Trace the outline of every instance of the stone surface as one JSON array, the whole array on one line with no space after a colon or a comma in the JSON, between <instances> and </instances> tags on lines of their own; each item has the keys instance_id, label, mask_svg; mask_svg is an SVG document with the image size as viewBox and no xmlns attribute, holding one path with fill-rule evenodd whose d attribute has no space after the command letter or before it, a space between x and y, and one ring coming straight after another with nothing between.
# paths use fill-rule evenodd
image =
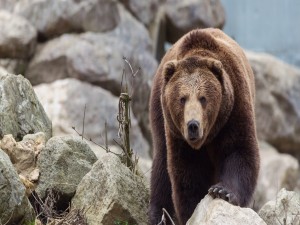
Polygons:
<instances>
[{"instance_id":1,"label":"stone surface","mask_svg":"<svg viewBox=\"0 0 300 225\"><path fill-rule=\"evenodd\" d=\"M20 0L1 0L0 3L0 9L5 10L12 12L14 10L15 4Z\"/></svg>"},{"instance_id":2,"label":"stone surface","mask_svg":"<svg viewBox=\"0 0 300 225\"><path fill-rule=\"evenodd\" d=\"M4 68L8 73L13 74L25 74L26 68L27 70L28 60L26 59L21 59L5 58L1 58L0 61L0 66Z\"/></svg>"},{"instance_id":3,"label":"stone surface","mask_svg":"<svg viewBox=\"0 0 300 225\"><path fill-rule=\"evenodd\" d=\"M42 84L35 87L35 90L46 111L53 122L53 131L54 135L59 135L72 134L78 136L78 135L71 127L75 127L78 132L82 133L83 125L84 109L86 104L84 136L92 140L101 145L105 145L105 120L107 123L107 129L108 145L116 145L114 139L119 142L118 136L118 130L119 128L117 120L118 108L118 98L102 88L74 79L57 80L50 84ZM146 159L150 159L149 152L149 145L142 135L142 133L134 116L132 114L131 121L131 146L140 158ZM145 173L150 167L142 169Z\"/></svg>"},{"instance_id":4,"label":"stone surface","mask_svg":"<svg viewBox=\"0 0 300 225\"><path fill-rule=\"evenodd\" d=\"M289 153L300 159L300 76L300 70L292 66L288 65L269 55L265 54L261 54L250 52L246 52L247 56L249 60L255 75L256 89L256 115L258 138L266 141L272 145L281 152Z\"/></svg>"},{"instance_id":5,"label":"stone surface","mask_svg":"<svg viewBox=\"0 0 300 225\"><path fill-rule=\"evenodd\" d=\"M88 31L99 32L104 32L112 29L119 23L119 16L116 1L110 0L69 0L59 1L37 0L21 0L14 6L14 13L18 14L26 18L35 26L39 33L44 38L49 38L60 35L64 33Z\"/></svg>"},{"instance_id":6,"label":"stone surface","mask_svg":"<svg viewBox=\"0 0 300 225\"><path fill-rule=\"evenodd\" d=\"M293 190L297 185L297 181L300 175L299 172L299 165L298 160L291 156L292 155L278 153L273 147L265 142L259 142L261 162L260 166L260 170L258 180L256 191L254 197L254 208L257 210L261 208L266 202L271 200L275 198L278 191L283 188L287 188L289 190Z\"/></svg>"},{"instance_id":7,"label":"stone surface","mask_svg":"<svg viewBox=\"0 0 300 225\"><path fill-rule=\"evenodd\" d=\"M248 208L242 208L233 205L223 200L219 199L213 199L210 195L206 195L204 199L199 203L194 212L191 218L188 220L187 225L221 225L219 224L226 225L267 225L252 209Z\"/></svg>"},{"instance_id":8,"label":"stone surface","mask_svg":"<svg viewBox=\"0 0 300 225\"><path fill-rule=\"evenodd\" d=\"M149 197L148 191L140 177L135 176L130 172L128 168L123 165L117 157L111 154L107 154L97 161L90 172L82 179L76 191L76 194L72 200L72 208L85 209L85 215L89 225L122 224L128 223L129 224L147 225L148 219L147 212Z\"/></svg>"},{"instance_id":9,"label":"stone surface","mask_svg":"<svg viewBox=\"0 0 300 225\"><path fill-rule=\"evenodd\" d=\"M146 1L134 0L120 0L133 15L140 21L147 26L153 21L156 13L158 9L160 1L158 0L150 0Z\"/></svg>"},{"instance_id":10,"label":"stone surface","mask_svg":"<svg viewBox=\"0 0 300 225\"><path fill-rule=\"evenodd\" d=\"M8 12L0 9L0 58L27 58L31 56L35 50L37 33L35 28L26 20L19 16L11 14Z\"/></svg>"},{"instance_id":11,"label":"stone surface","mask_svg":"<svg viewBox=\"0 0 300 225\"><path fill-rule=\"evenodd\" d=\"M4 76L4 75L8 74L8 72L4 67L0 66L0 76Z\"/></svg>"},{"instance_id":12,"label":"stone surface","mask_svg":"<svg viewBox=\"0 0 300 225\"><path fill-rule=\"evenodd\" d=\"M25 135L22 141L16 142L12 135L4 135L3 139L0 142L0 148L8 155L16 170L18 174L22 176L31 182L37 182L39 175L39 170L36 166L36 161L38 156L41 151L45 146L46 142L45 137L45 133L40 132L36 134L31 134Z\"/></svg>"},{"instance_id":13,"label":"stone surface","mask_svg":"<svg viewBox=\"0 0 300 225\"><path fill-rule=\"evenodd\" d=\"M167 41L173 43L186 33L191 30L196 28L200 28L213 27L222 28L225 22L225 13L223 8L219 0L166 0L166 12L167 22L166 26L167 36Z\"/></svg>"},{"instance_id":14,"label":"stone surface","mask_svg":"<svg viewBox=\"0 0 300 225\"><path fill-rule=\"evenodd\" d=\"M47 140L52 136L52 127L51 122L48 118L42 106L38 100L29 81L19 74L18 76L11 74L0 74L0 125L0 139L6 134L12 134L14 138L18 141L22 140L25 135L40 132L44 132Z\"/></svg>"},{"instance_id":15,"label":"stone surface","mask_svg":"<svg viewBox=\"0 0 300 225\"><path fill-rule=\"evenodd\" d=\"M276 198L272 201L270 201L263 206L259 212L259 216L269 225L281 225L285 224L289 225L296 225L300 224L300 194L296 192L288 191L285 189L281 189Z\"/></svg>"},{"instance_id":16,"label":"stone surface","mask_svg":"<svg viewBox=\"0 0 300 225\"><path fill-rule=\"evenodd\" d=\"M25 188L21 182L18 175L6 153L5 153L0 149L0 201L1 202L0 207L0 224L10 224L8 225L17 224L28 224L34 220L35 216L32 208L27 197Z\"/></svg>"},{"instance_id":17,"label":"stone surface","mask_svg":"<svg viewBox=\"0 0 300 225\"><path fill-rule=\"evenodd\" d=\"M95 155L87 144L79 138L64 136L66 137L52 137L46 144L46 146L40 154L37 161L37 165L40 170L40 177L36 191L40 198L44 199L48 193L49 189L59 193L58 208L65 208L61 204L68 206L68 202L74 196L77 186L81 180L91 169L93 164L97 159Z\"/></svg>"},{"instance_id":18,"label":"stone surface","mask_svg":"<svg viewBox=\"0 0 300 225\"><path fill-rule=\"evenodd\" d=\"M69 77L75 78L103 87L118 97L121 90L120 86L122 79L122 75L124 67L127 74L129 86L132 82L128 67L124 62L123 55L131 62L135 72L139 66L141 69L134 79L133 86L130 90L134 92L132 104L133 111L146 137L149 139L148 118L148 101L150 93L150 83L157 67L157 63L152 54L152 44L148 33L144 26L140 23L124 9L121 3L118 7L120 15L120 24L113 30L106 33L84 33L80 35L68 34L52 40L40 47L30 64L25 76L30 80L33 85L52 82L58 79Z\"/></svg>"}]
</instances>

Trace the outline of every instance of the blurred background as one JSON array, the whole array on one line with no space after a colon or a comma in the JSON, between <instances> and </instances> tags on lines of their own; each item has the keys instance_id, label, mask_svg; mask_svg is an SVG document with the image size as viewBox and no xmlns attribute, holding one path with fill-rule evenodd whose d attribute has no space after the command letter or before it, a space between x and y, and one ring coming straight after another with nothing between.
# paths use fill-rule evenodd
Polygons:
<instances>
[{"instance_id":1,"label":"blurred background","mask_svg":"<svg viewBox=\"0 0 300 225\"><path fill-rule=\"evenodd\" d=\"M300 31L299 27L300 15L300 2L296 0L286 1L282 1L278 0L274 1L270 0L260 1L256 0L252 1L221 0L226 13L226 22L223 30L234 39L243 47L247 49L259 52L266 52L275 56L290 64L300 67Z\"/></svg>"},{"instance_id":2,"label":"blurred background","mask_svg":"<svg viewBox=\"0 0 300 225\"><path fill-rule=\"evenodd\" d=\"M282 186L294 191L300 189L299 170L300 148L300 68L300 4L298 0L281 1L267 0L263 1L205 0L31 0L0 0L0 74L21 74L30 81L40 102L52 123L53 136L70 134L77 135L73 128L82 130L82 120L86 104L85 127L85 135L100 144L104 143L105 122L106 120L109 145L114 147L118 132L118 123L116 119L118 110L118 99L121 89L122 74L126 73L133 98L132 103L132 141L133 148L140 158L140 165L146 177L150 176L152 151L148 115L148 103L152 80L158 65L167 48L185 33L195 28L216 27L222 29L243 47L255 74L256 88L256 110L257 130L261 148L262 164L256 198L257 207L273 197ZM129 67L122 58L127 57L135 71L141 68L132 82ZM98 157L105 153L102 149L89 142Z\"/></svg>"}]
</instances>

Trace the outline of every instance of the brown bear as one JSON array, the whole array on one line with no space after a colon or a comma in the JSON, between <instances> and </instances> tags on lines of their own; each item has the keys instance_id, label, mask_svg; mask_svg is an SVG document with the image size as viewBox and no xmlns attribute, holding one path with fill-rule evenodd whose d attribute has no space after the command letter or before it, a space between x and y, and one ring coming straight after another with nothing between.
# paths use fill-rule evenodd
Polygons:
<instances>
[{"instance_id":1,"label":"brown bear","mask_svg":"<svg viewBox=\"0 0 300 225\"><path fill-rule=\"evenodd\" d=\"M254 75L243 51L235 41L218 29L209 28L194 30L184 36L165 54L154 78L150 101L150 119L154 150L151 180L150 210L149 211L151 224L158 224L162 216L162 208L166 209L170 215L175 215L179 224L185 224L202 198L208 193L215 198L221 198L235 205L243 207L249 205L256 186L259 167L259 154L256 133L254 107Z\"/></svg>"}]
</instances>

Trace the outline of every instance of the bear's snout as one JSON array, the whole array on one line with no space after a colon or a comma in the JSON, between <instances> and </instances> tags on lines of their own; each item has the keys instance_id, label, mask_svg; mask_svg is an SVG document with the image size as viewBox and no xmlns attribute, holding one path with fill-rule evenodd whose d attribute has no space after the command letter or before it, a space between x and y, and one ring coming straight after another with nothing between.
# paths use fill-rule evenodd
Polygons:
<instances>
[{"instance_id":1,"label":"bear's snout","mask_svg":"<svg viewBox=\"0 0 300 225\"><path fill-rule=\"evenodd\" d=\"M187 123L188 129L188 137L190 141L194 141L198 139L199 138L199 134L200 124L199 122L193 119L194 120L192 120Z\"/></svg>"}]
</instances>

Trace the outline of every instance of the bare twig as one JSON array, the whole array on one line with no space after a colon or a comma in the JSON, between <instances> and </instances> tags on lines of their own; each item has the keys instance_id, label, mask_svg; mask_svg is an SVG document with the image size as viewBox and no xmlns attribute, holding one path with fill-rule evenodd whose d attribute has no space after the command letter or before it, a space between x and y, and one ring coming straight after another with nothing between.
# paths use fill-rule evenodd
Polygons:
<instances>
[{"instance_id":1,"label":"bare twig","mask_svg":"<svg viewBox=\"0 0 300 225\"><path fill-rule=\"evenodd\" d=\"M86 104L84 109L83 126L82 135L73 127L72 127L78 135L79 135L84 139L88 140L105 150L109 153L112 153L118 156L121 160L134 174L138 174L137 168L138 158L137 156L134 156L133 149L131 148L130 141L131 116L131 105L132 95L129 95L128 90L128 84L126 71L125 66L127 65L130 69L132 81L133 83L133 78L137 75L140 70L140 68L134 72L134 71L129 61L124 56L123 59L125 63L123 70L121 84L121 93L119 99L119 111L117 116L117 120L119 124L118 135L119 139L121 139L121 143L116 142L123 152L120 154L115 153L110 150L108 145L107 130L107 124L105 120L105 146L100 145L94 142L90 139L85 138L84 133L85 114L86 108Z\"/></svg>"},{"instance_id":2,"label":"bare twig","mask_svg":"<svg viewBox=\"0 0 300 225\"><path fill-rule=\"evenodd\" d=\"M84 134L85 122L85 117L86 109L86 105L85 103L84 112L83 120L82 131L82 141L83 139Z\"/></svg>"},{"instance_id":3,"label":"bare twig","mask_svg":"<svg viewBox=\"0 0 300 225\"><path fill-rule=\"evenodd\" d=\"M108 151L109 147L108 149L108 144L107 131L107 123L105 120L105 147Z\"/></svg>"},{"instance_id":4,"label":"bare twig","mask_svg":"<svg viewBox=\"0 0 300 225\"><path fill-rule=\"evenodd\" d=\"M84 139L91 142L96 145L103 149L108 153L111 153L117 156L119 156L121 155L112 151L108 148L106 148L106 147L99 144L95 142L90 138L89 139L85 137L77 131L75 127L72 127L72 128L78 135L83 137L83 139Z\"/></svg>"},{"instance_id":5,"label":"bare twig","mask_svg":"<svg viewBox=\"0 0 300 225\"><path fill-rule=\"evenodd\" d=\"M160 222L161 223L156 224L159 225L166 225L167 224L166 221L166 215L168 217L172 225L176 225L175 224L172 218L169 214L165 208L161 209L163 210L163 213L162 218Z\"/></svg>"}]
</instances>

